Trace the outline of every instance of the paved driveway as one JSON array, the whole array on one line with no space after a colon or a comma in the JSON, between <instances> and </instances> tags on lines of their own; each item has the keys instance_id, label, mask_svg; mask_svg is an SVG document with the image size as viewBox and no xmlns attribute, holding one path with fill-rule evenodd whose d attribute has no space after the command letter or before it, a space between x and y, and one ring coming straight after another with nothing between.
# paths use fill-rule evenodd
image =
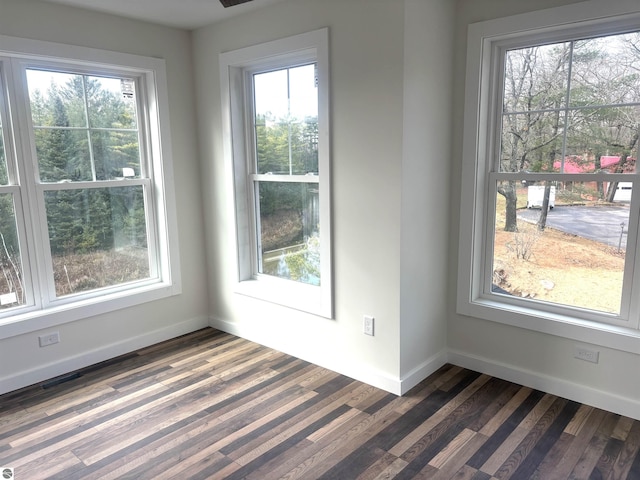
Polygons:
<instances>
[{"instance_id":1,"label":"paved driveway","mask_svg":"<svg viewBox=\"0 0 640 480\"><path fill-rule=\"evenodd\" d=\"M616 248L620 245L622 249L626 249L629 209L628 203L618 206L557 206L549 212L547 218L547 226L551 227L564 232L600 242ZM537 222L540 214L540 209L525 209L518 211L518 218L533 223ZM624 230L620 227L624 223ZM623 232L621 241L621 229Z\"/></svg>"}]
</instances>

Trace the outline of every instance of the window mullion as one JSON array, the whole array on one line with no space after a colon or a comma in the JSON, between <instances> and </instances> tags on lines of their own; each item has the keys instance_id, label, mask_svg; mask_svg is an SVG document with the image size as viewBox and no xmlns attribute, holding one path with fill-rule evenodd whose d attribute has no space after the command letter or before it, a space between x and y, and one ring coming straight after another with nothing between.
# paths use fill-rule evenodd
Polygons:
<instances>
[{"instance_id":1,"label":"window mullion","mask_svg":"<svg viewBox=\"0 0 640 480\"><path fill-rule=\"evenodd\" d=\"M82 75L83 94L84 114L85 122L86 126L87 144L88 149L89 153L89 159L91 170L92 176L92 180L96 181L97 177L96 174L95 159L94 155L90 121L89 116L89 103L87 93L87 80L85 75Z\"/></svg>"},{"instance_id":2,"label":"window mullion","mask_svg":"<svg viewBox=\"0 0 640 480\"><path fill-rule=\"evenodd\" d=\"M284 175L274 174L251 174L249 178L253 181L270 182L293 183L319 183L319 175L308 174L306 175L290 175L282 174Z\"/></svg>"}]
</instances>

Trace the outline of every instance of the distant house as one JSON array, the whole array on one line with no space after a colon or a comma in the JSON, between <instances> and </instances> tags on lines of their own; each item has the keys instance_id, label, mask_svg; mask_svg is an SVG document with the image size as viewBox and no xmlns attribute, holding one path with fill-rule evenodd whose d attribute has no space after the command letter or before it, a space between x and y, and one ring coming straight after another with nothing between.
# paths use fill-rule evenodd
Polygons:
<instances>
[{"instance_id":1,"label":"distant house","mask_svg":"<svg viewBox=\"0 0 640 480\"><path fill-rule=\"evenodd\" d=\"M635 172L636 159L628 156L624 165L620 166L621 156L600 156L600 170L604 170L610 173L631 173ZM590 173L596 171L596 162L595 158L585 158L578 156L567 156L564 161L564 173ZM554 161L554 171L560 171L561 160Z\"/></svg>"},{"instance_id":2,"label":"distant house","mask_svg":"<svg viewBox=\"0 0 640 480\"><path fill-rule=\"evenodd\" d=\"M636 159L632 157L627 157L625 162L621 165L621 156L600 156L600 170L612 173L634 173L636 169ZM585 158L577 156L567 156L564 161L563 170L564 173L591 173L596 171L596 158ZM631 195L631 186L630 182L619 182L617 186L614 201L630 201ZM596 182L589 182L584 185L597 191L597 186ZM560 171L561 167L561 163L559 160L554 162L554 171ZM609 182L604 182L602 187L605 192L609 189Z\"/></svg>"}]
</instances>

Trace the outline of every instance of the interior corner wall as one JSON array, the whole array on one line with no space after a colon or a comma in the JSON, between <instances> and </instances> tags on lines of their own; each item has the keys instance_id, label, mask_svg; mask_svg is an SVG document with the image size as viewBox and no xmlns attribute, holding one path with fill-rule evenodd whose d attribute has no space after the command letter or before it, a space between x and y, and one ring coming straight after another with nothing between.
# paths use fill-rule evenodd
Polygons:
<instances>
[{"instance_id":1,"label":"interior corner wall","mask_svg":"<svg viewBox=\"0 0 640 480\"><path fill-rule=\"evenodd\" d=\"M454 21L455 3L448 0L406 0L405 5L404 104L402 187L401 263L400 300L401 374L405 391L441 366L446 360L447 282L449 271L446 252L449 248L449 190L452 137L451 133L452 121L451 109L452 95Z\"/></svg>"},{"instance_id":2,"label":"interior corner wall","mask_svg":"<svg viewBox=\"0 0 640 480\"><path fill-rule=\"evenodd\" d=\"M174 169L174 183L178 216L180 257L182 278L182 295L115 311L47 329L0 340L0 393L41 381L208 325L206 271L202 258L205 250L200 191L200 179L195 132L195 105L191 58L191 41L189 32L70 7L31 0L0 0L0 34L140 55L164 58L166 62ZM61 343L43 348L38 347L38 334L60 331Z\"/></svg>"},{"instance_id":3,"label":"interior corner wall","mask_svg":"<svg viewBox=\"0 0 640 480\"><path fill-rule=\"evenodd\" d=\"M638 379L639 355L604 347L596 344L592 345L600 351L600 360L597 365L572 358L576 342L570 339L455 314L457 279L454 273L449 280L449 304L451 309L448 322L448 336L449 358L451 362L551 393L640 419L640 383ZM539 0L535 2L506 0L458 0L456 10L456 26L454 93L454 139L450 203L452 211L449 256L450 272L457 272L462 153L462 133L464 112L466 45L466 31L470 23L579 2L575 0Z\"/></svg>"},{"instance_id":4,"label":"interior corner wall","mask_svg":"<svg viewBox=\"0 0 640 480\"><path fill-rule=\"evenodd\" d=\"M208 261L207 267L210 274L209 302L211 325L399 394L400 262L401 184L402 180L404 3L393 0L361 0L339 1L297 0L279 3L195 31L193 36L197 95L199 107L198 124L203 167ZM234 239L234 215L231 164L222 154L219 53L325 27L329 29L332 218L335 319L318 317L234 293L234 285L237 278ZM362 334L364 314L375 316L375 337Z\"/></svg>"}]
</instances>

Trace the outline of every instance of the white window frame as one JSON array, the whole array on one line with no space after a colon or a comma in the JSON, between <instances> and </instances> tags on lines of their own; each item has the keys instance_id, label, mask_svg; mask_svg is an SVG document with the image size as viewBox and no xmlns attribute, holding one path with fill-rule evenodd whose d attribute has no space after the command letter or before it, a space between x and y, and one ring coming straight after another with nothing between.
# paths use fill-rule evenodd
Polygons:
<instances>
[{"instance_id":1,"label":"white window frame","mask_svg":"<svg viewBox=\"0 0 640 480\"><path fill-rule=\"evenodd\" d=\"M11 112L10 119L2 117L5 132L7 160L11 186L5 188L15 192L16 213L25 281L30 287L31 300L26 305L0 312L0 339L27 333L182 293L181 282L171 148L165 61L161 59L0 35L3 96L6 103L3 115ZM64 185L40 183L35 164L35 146L30 125L29 106L25 72L29 67L57 69L89 74L122 76L136 78L139 94L138 107L141 149L144 153L141 168L147 173L142 178L99 182L74 182L74 187L88 188L145 185L150 194L146 196L149 250L151 261L149 279L62 297L55 297L46 221L43 191L64 188Z\"/></svg>"},{"instance_id":2,"label":"white window frame","mask_svg":"<svg viewBox=\"0 0 640 480\"><path fill-rule=\"evenodd\" d=\"M508 298L491 292L487 264L492 248L493 224L495 212L495 189L490 188L490 182L503 175L492 171L493 165L491 154L499 137L498 118L501 112L500 83L501 64L505 48L532 43L551 43L567 39L610 34L640 29L640 7L635 0L623 0L615 3L596 0L588 2L492 20L470 25L468 31L464 127L458 270L457 310L460 314L628 351L637 352L640 347L640 306L638 301L640 285L640 255L631 256L632 265L625 273L626 291L622 294L629 303L623 306L619 317L579 309ZM638 240L638 214L630 220L628 241ZM640 195L634 195L631 211L640 212ZM583 175L572 175L571 180L580 181L593 178ZM631 270L635 271L635 282L627 282ZM548 174L540 174L541 179L549 179ZM636 184L640 181L634 173L633 179ZM635 249L630 242L627 251ZM624 179L631 180L629 174L625 174Z\"/></svg>"},{"instance_id":3,"label":"white window frame","mask_svg":"<svg viewBox=\"0 0 640 480\"><path fill-rule=\"evenodd\" d=\"M224 156L232 165L234 193L233 201L235 222L234 237L237 265L236 293L245 295L328 318L333 318L330 201L329 91L328 30L326 28L220 54L220 63ZM316 286L257 273L257 240L253 192L253 180L258 177L252 167L252 139L249 116L251 92L250 77L251 73L308 64L317 63L318 91L318 162L319 172L317 180L319 191L320 217L320 285Z\"/></svg>"}]
</instances>

